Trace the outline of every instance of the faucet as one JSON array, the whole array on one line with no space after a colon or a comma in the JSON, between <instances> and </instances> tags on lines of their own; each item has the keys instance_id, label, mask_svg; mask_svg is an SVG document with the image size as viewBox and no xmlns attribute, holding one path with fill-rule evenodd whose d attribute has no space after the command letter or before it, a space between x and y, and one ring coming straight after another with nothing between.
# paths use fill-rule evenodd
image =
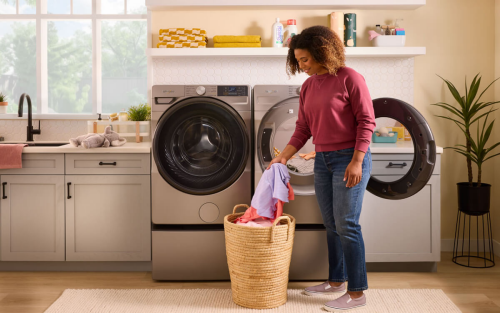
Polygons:
<instances>
[{"instance_id":1,"label":"faucet","mask_svg":"<svg viewBox=\"0 0 500 313\"><path fill-rule=\"evenodd\" d=\"M18 116L18 117L22 117L23 115L23 102L25 97L27 98L28 108L28 117L27 136L27 140L28 142L33 141L33 134L41 134L40 123L40 119L39 121L39 125L38 129L33 129L32 120L32 105L30 97L27 94L23 93L20 97L19 103Z\"/></svg>"}]
</instances>

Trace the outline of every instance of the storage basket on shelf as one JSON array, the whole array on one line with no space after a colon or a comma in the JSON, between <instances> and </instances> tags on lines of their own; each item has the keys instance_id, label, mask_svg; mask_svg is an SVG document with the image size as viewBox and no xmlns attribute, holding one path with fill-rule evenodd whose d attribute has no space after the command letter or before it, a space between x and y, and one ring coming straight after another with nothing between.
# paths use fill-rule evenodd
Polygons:
<instances>
[{"instance_id":1,"label":"storage basket on shelf","mask_svg":"<svg viewBox=\"0 0 500 313\"><path fill-rule=\"evenodd\" d=\"M238 207L249 207L241 204L234 207L233 214L225 215L224 222L226 252L231 281L232 297L234 302L241 306L254 309L267 309L277 307L286 303L289 271L295 232L295 218L286 214L277 218L271 227L251 227L232 223L245 213L234 213Z\"/></svg>"}]
</instances>

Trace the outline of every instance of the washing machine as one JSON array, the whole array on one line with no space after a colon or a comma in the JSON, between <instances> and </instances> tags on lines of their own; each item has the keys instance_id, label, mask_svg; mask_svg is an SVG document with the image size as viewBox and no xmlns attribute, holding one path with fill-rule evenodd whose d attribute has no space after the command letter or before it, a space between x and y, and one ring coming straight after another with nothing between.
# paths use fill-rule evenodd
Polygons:
<instances>
[{"instance_id":1,"label":"washing machine","mask_svg":"<svg viewBox=\"0 0 500 313\"><path fill-rule=\"evenodd\" d=\"M151 174L152 204L152 277L156 280L228 280L229 274L225 251L223 220L224 216L231 213L234 205L251 202L251 183L252 177L251 166L251 90L248 85L156 85L152 89L152 127L154 131L152 142L152 170Z\"/></svg>"},{"instance_id":2,"label":"washing machine","mask_svg":"<svg viewBox=\"0 0 500 313\"><path fill-rule=\"evenodd\" d=\"M296 158L287 164L291 178L290 182L295 194L295 200L285 204L284 212L296 217L296 231L289 276L290 280L322 280L328 277L327 246L326 233L314 190L314 179L313 168L309 165L305 166L294 161L301 158ZM386 98L373 99L374 110L376 118L382 117L391 118L402 123L411 134L414 147L414 154L413 161L408 172L394 181L390 181L372 176L366 189L376 196L384 199L395 200L405 199L414 195L424 187L431 177L436 159L436 148L434 138L430 128L421 114L410 105L398 99ZM294 132L299 110L300 85L256 85L253 89L254 127L254 191L263 173L276 153L284 149ZM311 138L296 155L300 153L307 154L315 150Z\"/></svg>"}]
</instances>

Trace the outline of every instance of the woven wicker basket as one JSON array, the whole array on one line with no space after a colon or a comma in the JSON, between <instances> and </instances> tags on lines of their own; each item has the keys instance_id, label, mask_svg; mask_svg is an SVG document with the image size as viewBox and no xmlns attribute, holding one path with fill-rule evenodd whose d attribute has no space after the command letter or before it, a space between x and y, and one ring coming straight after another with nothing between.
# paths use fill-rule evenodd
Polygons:
<instances>
[{"instance_id":1,"label":"woven wicker basket","mask_svg":"<svg viewBox=\"0 0 500 313\"><path fill-rule=\"evenodd\" d=\"M267 309L277 307L286 303L287 299L287 288L289 273L289 269L292 252L295 230L295 220L292 216L285 214L274 221L273 227L251 227L234 224L233 221L245 213L234 213L238 207L248 208L248 206L240 204L235 206L232 214L225 216L224 221L226 252L230 274L233 301L240 306L255 309Z\"/></svg>"}]
</instances>

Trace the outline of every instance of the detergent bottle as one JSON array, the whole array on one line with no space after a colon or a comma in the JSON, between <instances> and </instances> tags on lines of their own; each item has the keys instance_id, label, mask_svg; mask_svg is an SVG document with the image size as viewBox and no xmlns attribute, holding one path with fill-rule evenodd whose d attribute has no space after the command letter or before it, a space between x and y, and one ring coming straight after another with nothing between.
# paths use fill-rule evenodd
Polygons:
<instances>
[{"instance_id":1,"label":"detergent bottle","mask_svg":"<svg viewBox=\"0 0 500 313\"><path fill-rule=\"evenodd\" d=\"M287 26L284 30L284 34L285 34L283 42L284 47L289 47L290 42L292 37L296 35L298 33L296 25L296 20L294 19L288 19L287 22Z\"/></svg>"},{"instance_id":2,"label":"detergent bottle","mask_svg":"<svg viewBox=\"0 0 500 313\"><path fill-rule=\"evenodd\" d=\"M276 22L273 24L272 29L272 46L275 47L283 47L283 26L280 22L280 18L276 18Z\"/></svg>"}]
</instances>

